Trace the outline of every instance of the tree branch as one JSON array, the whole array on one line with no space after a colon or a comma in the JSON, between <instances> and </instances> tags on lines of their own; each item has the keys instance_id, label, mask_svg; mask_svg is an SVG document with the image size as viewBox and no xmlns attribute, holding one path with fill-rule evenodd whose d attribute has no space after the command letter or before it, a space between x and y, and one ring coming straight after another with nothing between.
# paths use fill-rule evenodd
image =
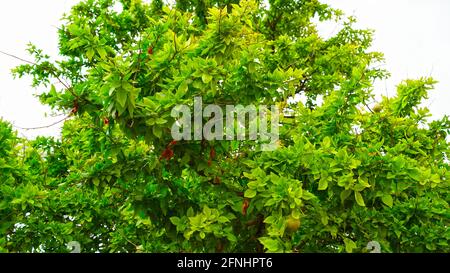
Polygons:
<instances>
[{"instance_id":1,"label":"tree branch","mask_svg":"<svg viewBox=\"0 0 450 273\"><path fill-rule=\"evenodd\" d=\"M17 126L15 125L13 125L15 128L25 130L35 130L49 128L58 124L68 119L71 115L70 113L69 115L68 115L62 119L49 125L37 127L26 128Z\"/></svg>"}]
</instances>

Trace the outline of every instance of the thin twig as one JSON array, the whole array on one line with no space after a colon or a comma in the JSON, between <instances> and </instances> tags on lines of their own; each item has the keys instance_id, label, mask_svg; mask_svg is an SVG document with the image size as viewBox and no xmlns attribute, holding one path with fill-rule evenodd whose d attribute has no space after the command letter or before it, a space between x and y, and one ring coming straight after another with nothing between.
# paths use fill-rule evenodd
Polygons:
<instances>
[{"instance_id":1,"label":"thin twig","mask_svg":"<svg viewBox=\"0 0 450 273\"><path fill-rule=\"evenodd\" d=\"M29 64L36 65L37 65L37 64L31 61L26 60L22 58L16 56L5 52L0 50L0 54L1 53L5 55L19 60L25 62Z\"/></svg>"},{"instance_id":2,"label":"thin twig","mask_svg":"<svg viewBox=\"0 0 450 273\"><path fill-rule=\"evenodd\" d=\"M69 115L68 115L62 119L49 125L37 127L27 128L21 127L14 125L12 125L16 128L24 130L35 130L49 128L58 124L68 119L71 115L70 113Z\"/></svg>"},{"instance_id":3,"label":"thin twig","mask_svg":"<svg viewBox=\"0 0 450 273\"><path fill-rule=\"evenodd\" d=\"M79 96L76 95L71 88L72 87L69 87L67 83L63 82L61 78L56 74L54 70L46 67L43 67L44 69L48 71L65 87L72 95L78 99L79 99ZM5 55L16 59L29 64L37 66L40 65L36 63L19 57L0 50L0 53Z\"/></svg>"},{"instance_id":4,"label":"thin twig","mask_svg":"<svg viewBox=\"0 0 450 273\"><path fill-rule=\"evenodd\" d=\"M117 229L117 230L120 234L127 242L131 244L137 249L138 247L138 245L137 245L127 238L124 234L120 229Z\"/></svg>"},{"instance_id":5,"label":"thin twig","mask_svg":"<svg viewBox=\"0 0 450 273\"><path fill-rule=\"evenodd\" d=\"M373 114L374 114L373 110L368 106L366 102L363 102L363 103L369 111Z\"/></svg>"}]
</instances>

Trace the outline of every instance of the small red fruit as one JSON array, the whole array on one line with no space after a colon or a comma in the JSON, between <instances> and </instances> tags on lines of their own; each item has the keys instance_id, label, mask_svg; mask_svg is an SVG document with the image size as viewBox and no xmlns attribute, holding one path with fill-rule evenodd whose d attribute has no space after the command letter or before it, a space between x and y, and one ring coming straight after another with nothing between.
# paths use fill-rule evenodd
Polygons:
<instances>
[{"instance_id":1,"label":"small red fruit","mask_svg":"<svg viewBox=\"0 0 450 273\"><path fill-rule=\"evenodd\" d=\"M153 55L153 49L151 46L147 49L149 50L147 51L149 55Z\"/></svg>"},{"instance_id":2,"label":"small red fruit","mask_svg":"<svg viewBox=\"0 0 450 273\"><path fill-rule=\"evenodd\" d=\"M162 159L169 160L174 156L174 152L170 148L166 148L162 153L159 159L162 160Z\"/></svg>"},{"instance_id":3,"label":"small red fruit","mask_svg":"<svg viewBox=\"0 0 450 273\"><path fill-rule=\"evenodd\" d=\"M109 125L110 122L108 118L105 117L104 119L104 123L105 125Z\"/></svg>"},{"instance_id":4,"label":"small red fruit","mask_svg":"<svg viewBox=\"0 0 450 273\"><path fill-rule=\"evenodd\" d=\"M215 158L216 154L214 147L212 147L210 151L210 158L211 160Z\"/></svg>"},{"instance_id":5,"label":"small red fruit","mask_svg":"<svg viewBox=\"0 0 450 273\"><path fill-rule=\"evenodd\" d=\"M73 107L71 112L72 114L76 114L78 112L79 104L78 106L78 101L75 100L73 103Z\"/></svg>"},{"instance_id":6,"label":"small red fruit","mask_svg":"<svg viewBox=\"0 0 450 273\"><path fill-rule=\"evenodd\" d=\"M178 142L175 140L174 140L170 142L168 146L173 146L177 144Z\"/></svg>"},{"instance_id":7,"label":"small red fruit","mask_svg":"<svg viewBox=\"0 0 450 273\"><path fill-rule=\"evenodd\" d=\"M247 214L247 210L249 206L250 201L248 200L250 199L244 199L244 201L242 207L242 214L245 216Z\"/></svg>"}]
</instances>

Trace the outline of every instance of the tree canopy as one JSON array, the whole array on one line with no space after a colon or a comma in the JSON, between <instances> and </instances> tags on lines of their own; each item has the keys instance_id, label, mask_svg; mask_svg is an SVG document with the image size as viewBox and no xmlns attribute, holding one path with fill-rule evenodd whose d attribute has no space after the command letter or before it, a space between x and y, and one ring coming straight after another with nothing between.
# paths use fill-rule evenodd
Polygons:
<instances>
[{"instance_id":1,"label":"tree canopy","mask_svg":"<svg viewBox=\"0 0 450 273\"><path fill-rule=\"evenodd\" d=\"M408 79L399 84L395 97L384 97L374 106L373 81L390 76L381 66L383 54L370 51L373 31L354 28L354 19L316 0L223 1L182 0L170 5L158 0L148 3L138 0L85 0L74 6L59 29L59 59L54 60L33 45L28 48L35 61L13 69L16 76L32 75L33 85L44 91L39 96L41 102L67 114L60 138L39 137L34 140L19 139L8 122L0 121L0 252L67 252L66 243L78 240L83 252L365 252L368 241L379 241L382 252L449 252L449 142L450 122L447 117L429 122L429 111L420 105L435 82L432 78ZM170 132L174 119L170 112L177 104L193 105L193 97L201 97L206 104L276 105L280 110L279 140L275 151L261 151L255 141L173 140ZM317 23L330 21L342 27L335 35L327 39L318 34ZM305 100L292 100L300 95Z\"/></svg>"}]
</instances>

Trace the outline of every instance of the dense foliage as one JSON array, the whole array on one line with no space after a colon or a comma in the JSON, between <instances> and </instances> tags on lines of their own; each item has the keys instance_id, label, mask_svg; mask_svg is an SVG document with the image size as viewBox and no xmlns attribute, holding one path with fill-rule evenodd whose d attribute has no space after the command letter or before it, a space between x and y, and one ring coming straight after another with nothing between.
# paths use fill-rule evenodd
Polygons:
<instances>
[{"instance_id":1,"label":"dense foliage","mask_svg":"<svg viewBox=\"0 0 450 273\"><path fill-rule=\"evenodd\" d=\"M449 146L446 138L450 130L449 118L428 122L428 109L419 107L434 83L433 79L407 80L398 85L397 95L373 104L372 83L389 75L379 65L383 58L381 53L368 51L372 41L372 31L354 29L354 18L344 18L342 13L315 0L225 1L178 1L172 7L155 0L150 5L138 0L86 0L73 7L59 30L60 59L55 62L31 44L29 51L35 58L35 64L22 65L13 70L17 76L32 75L34 85L46 90L40 96L41 102L68 114L60 139L40 137L31 141L18 138L8 123L0 120L0 252L67 252L66 242L79 241L83 252L365 252L368 241L379 241L382 252L449 252ZM172 141L170 130L174 120L169 113L178 104L192 105L194 96L202 97L204 104L277 105L283 114L280 119L280 138L276 151L261 151L256 141ZM316 22L333 21L343 27L334 36L325 39L318 34ZM306 100L291 100L300 96Z\"/></svg>"}]
</instances>

